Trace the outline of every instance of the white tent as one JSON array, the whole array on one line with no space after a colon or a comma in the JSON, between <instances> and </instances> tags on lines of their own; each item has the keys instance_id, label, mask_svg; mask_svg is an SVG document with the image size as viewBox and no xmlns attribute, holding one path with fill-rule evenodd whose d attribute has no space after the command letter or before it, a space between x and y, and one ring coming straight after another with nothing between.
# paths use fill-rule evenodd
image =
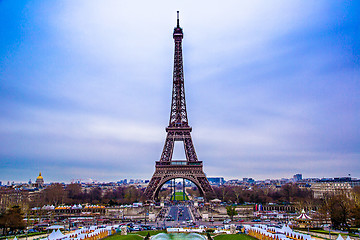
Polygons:
<instances>
[{"instance_id":1,"label":"white tent","mask_svg":"<svg viewBox=\"0 0 360 240\"><path fill-rule=\"evenodd\" d=\"M49 240L56 240L64 238L65 234L64 236L59 229L57 231L53 230L53 232L46 238Z\"/></svg>"},{"instance_id":2,"label":"white tent","mask_svg":"<svg viewBox=\"0 0 360 240\"><path fill-rule=\"evenodd\" d=\"M53 230L51 234L47 237L49 240L56 239L56 235L57 235L55 230Z\"/></svg>"},{"instance_id":3,"label":"white tent","mask_svg":"<svg viewBox=\"0 0 360 240\"><path fill-rule=\"evenodd\" d=\"M63 237L65 236L58 228L57 232L57 236L62 238Z\"/></svg>"},{"instance_id":4,"label":"white tent","mask_svg":"<svg viewBox=\"0 0 360 240\"><path fill-rule=\"evenodd\" d=\"M48 227L47 230L58 229L63 229L64 227L65 226L58 225L55 225Z\"/></svg>"},{"instance_id":5,"label":"white tent","mask_svg":"<svg viewBox=\"0 0 360 240\"><path fill-rule=\"evenodd\" d=\"M340 234L339 234L336 240L344 240Z\"/></svg>"},{"instance_id":6,"label":"white tent","mask_svg":"<svg viewBox=\"0 0 360 240\"><path fill-rule=\"evenodd\" d=\"M281 227L281 232L286 233L292 233L293 232L291 228L287 225L284 224L282 228Z\"/></svg>"},{"instance_id":7,"label":"white tent","mask_svg":"<svg viewBox=\"0 0 360 240\"><path fill-rule=\"evenodd\" d=\"M351 240L351 239L348 235L346 239L347 240Z\"/></svg>"}]
</instances>

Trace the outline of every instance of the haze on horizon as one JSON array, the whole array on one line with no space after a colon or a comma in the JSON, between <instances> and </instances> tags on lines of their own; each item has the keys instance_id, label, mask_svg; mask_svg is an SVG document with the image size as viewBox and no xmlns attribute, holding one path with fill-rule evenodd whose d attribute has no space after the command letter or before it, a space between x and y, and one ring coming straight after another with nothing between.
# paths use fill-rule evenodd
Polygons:
<instances>
[{"instance_id":1,"label":"haze on horizon","mask_svg":"<svg viewBox=\"0 0 360 240\"><path fill-rule=\"evenodd\" d=\"M289 177L296 173L302 173L304 177L330 177L345 176L360 177L360 35L359 2L327 0L319 1L284 0L270 1L172 1L138 2L110 0L98 1L87 0L71 1L20 1L2 0L0 4L0 112L0 181L33 181L41 170L46 182L89 178L101 181L115 181L126 178L150 179L154 170L155 161L159 160L166 134L170 111L174 45L171 33L176 24L176 11L180 10L180 24L184 31L183 48L186 97L189 123L193 130L192 135L198 158L204 162L204 171L209 176L222 176L228 179L251 177L258 179Z\"/></svg>"}]
</instances>

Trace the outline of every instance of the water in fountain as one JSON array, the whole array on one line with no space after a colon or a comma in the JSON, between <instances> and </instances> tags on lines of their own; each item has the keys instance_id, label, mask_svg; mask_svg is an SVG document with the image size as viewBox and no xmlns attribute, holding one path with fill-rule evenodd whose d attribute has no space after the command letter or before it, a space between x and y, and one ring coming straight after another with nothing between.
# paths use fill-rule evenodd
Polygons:
<instances>
[{"instance_id":1,"label":"water in fountain","mask_svg":"<svg viewBox=\"0 0 360 240\"><path fill-rule=\"evenodd\" d=\"M196 233L184 234L186 233L170 233L172 234L159 233L151 238L151 240L206 240L206 237Z\"/></svg>"}]
</instances>

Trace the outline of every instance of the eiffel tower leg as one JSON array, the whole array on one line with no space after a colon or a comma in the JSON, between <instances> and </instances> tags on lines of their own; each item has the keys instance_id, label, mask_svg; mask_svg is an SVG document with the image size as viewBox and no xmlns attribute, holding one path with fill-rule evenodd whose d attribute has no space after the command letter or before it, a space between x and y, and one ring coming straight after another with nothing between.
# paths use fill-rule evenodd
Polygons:
<instances>
[{"instance_id":1,"label":"eiffel tower leg","mask_svg":"<svg viewBox=\"0 0 360 240\"><path fill-rule=\"evenodd\" d=\"M175 201L176 189L176 185L175 187L176 183L174 178L172 182L173 182L173 201Z\"/></svg>"},{"instance_id":2,"label":"eiffel tower leg","mask_svg":"<svg viewBox=\"0 0 360 240\"><path fill-rule=\"evenodd\" d=\"M161 181L161 177L153 176L148 185L145 191L144 196L148 199L155 200L155 196L154 195L155 191L158 186L159 182Z\"/></svg>"},{"instance_id":3,"label":"eiffel tower leg","mask_svg":"<svg viewBox=\"0 0 360 240\"><path fill-rule=\"evenodd\" d=\"M185 180L183 177L182 191L183 189L183 201L185 201Z\"/></svg>"}]
</instances>

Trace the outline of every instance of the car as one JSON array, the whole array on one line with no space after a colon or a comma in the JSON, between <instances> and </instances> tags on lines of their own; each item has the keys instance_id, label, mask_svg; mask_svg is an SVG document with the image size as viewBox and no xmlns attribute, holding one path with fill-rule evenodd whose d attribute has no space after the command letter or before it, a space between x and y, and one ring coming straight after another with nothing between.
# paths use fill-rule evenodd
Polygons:
<instances>
[{"instance_id":1,"label":"car","mask_svg":"<svg viewBox=\"0 0 360 240\"><path fill-rule=\"evenodd\" d=\"M132 228L132 231L141 231L142 229L142 228L136 225L135 224Z\"/></svg>"},{"instance_id":2,"label":"car","mask_svg":"<svg viewBox=\"0 0 360 240\"><path fill-rule=\"evenodd\" d=\"M145 225L141 225L141 228L144 230L152 230L151 227L152 226Z\"/></svg>"},{"instance_id":3,"label":"car","mask_svg":"<svg viewBox=\"0 0 360 240\"><path fill-rule=\"evenodd\" d=\"M237 227L236 225L236 230L240 230L244 227L240 225L239 225Z\"/></svg>"}]
</instances>

